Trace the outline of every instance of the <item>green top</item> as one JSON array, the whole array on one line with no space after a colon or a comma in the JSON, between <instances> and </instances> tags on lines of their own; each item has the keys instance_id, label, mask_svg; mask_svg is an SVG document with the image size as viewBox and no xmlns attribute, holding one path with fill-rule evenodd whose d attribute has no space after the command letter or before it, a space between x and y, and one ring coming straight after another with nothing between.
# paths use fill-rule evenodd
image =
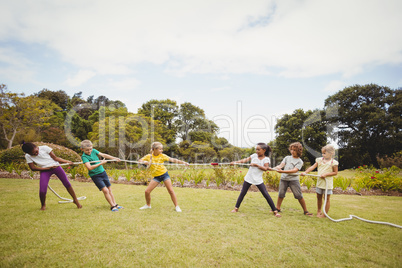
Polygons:
<instances>
[{"instance_id":1,"label":"green top","mask_svg":"<svg viewBox=\"0 0 402 268\"><path fill-rule=\"evenodd\" d=\"M90 163L91 165L95 165L99 163L100 161L97 155L101 152L97 151L99 150L93 149L90 155L83 153L83 155L81 157L84 164L88 162L97 161L99 161L98 163ZM89 170L89 176L91 177L95 175L99 174L105 171L105 170L101 164L100 166L92 170Z\"/></svg>"}]
</instances>

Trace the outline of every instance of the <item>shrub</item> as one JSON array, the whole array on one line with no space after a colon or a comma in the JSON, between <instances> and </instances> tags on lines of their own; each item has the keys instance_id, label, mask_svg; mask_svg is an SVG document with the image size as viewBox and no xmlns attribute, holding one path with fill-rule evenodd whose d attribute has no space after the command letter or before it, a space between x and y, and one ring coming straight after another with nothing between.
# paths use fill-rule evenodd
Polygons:
<instances>
[{"instance_id":1,"label":"shrub","mask_svg":"<svg viewBox=\"0 0 402 268\"><path fill-rule=\"evenodd\" d=\"M402 167L402 151L395 153L390 157L386 156L382 158L377 157L377 160L381 168L389 168L393 166L395 166L401 169Z\"/></svg>"},{"instance_id":2,"label":"shrub","mask_svg":"<svg viewBox=\"0 0 402 268\"><path fill-rule=\"evenodd\" d=\"M334 185L334 189L336 187L340 187L343 191L347 190L347 189L351 184L352 180L349 178L344 177L340 176L336 176L333 181Z\"/></svg>"},{"instance_id":3,"label":"shrub","mask_svg":"<svg viewBox=\"0 0 402 268\"><path fill-rule=\"evenodd\" d=\"M382 170L378 170L372 167L362 166L357 169L357 173L354 185L359 188L359 187L363 187L368 190L375 189L381 189L382 191L386 191L393 190L402 191L402 177L398 175L401 171L401 169L393 165L391 168L383 168ZM358 190L353 187L356 191Z\"/></svg>"},{"instance_id":4,"label":"shrub","mask_svg":"<svg viewBox=\"0 0 402 268\"><path fill-rule=\"evenodd\" d=\"M281 175L279 173L275 172L264 172L263 175L264 184L265 184L271 187L276 190L280 189L279 188L280 179Z\"/></svg>"}]
</instances>

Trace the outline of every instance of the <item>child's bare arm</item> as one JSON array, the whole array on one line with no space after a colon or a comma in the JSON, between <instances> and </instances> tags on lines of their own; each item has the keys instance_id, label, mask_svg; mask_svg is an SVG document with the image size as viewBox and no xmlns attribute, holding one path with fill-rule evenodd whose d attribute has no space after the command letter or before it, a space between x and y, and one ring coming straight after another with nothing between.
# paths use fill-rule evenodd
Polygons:
<instances>
[{"instance_id":1,"label":"child's bare arm","mask_svg":"<svg viewBox=\"0 0 402 268\"><path fill-rule=\"evenodd\" d=\"M169 162L175 162L173 163L183 164L187 166L189 166L189 163L186 162L178 159L173 158L169 158Z\"/></svg>"},{"instance_id":2,"label":"child's bare arm","mask_svg":"<svg viewBox=\"0 0 402 268\"><path fill-rule=\"evenodd\" d=\"M258 167L260 169L264 171L265 171L269 170L269 163L265 163L264 166L259 165L254 163L253 162L250 166Z\"/></svg>"},{"instance_id":3,"label":"child's bare arm","mask_svg":"<svg viewBox=\"0 0 402 268\"><path fill-rule=\"evenodd\" d=\"M290 170L277 170L278 173L296 173L300 170L299 169L295 167L296 168L294 168Z\"/></svg>"},{"instance_id":4,"label":"child's bare arm","mask_svg":"<svg viewBox=\"0 0 402 268\"><path fill-rule=\"evenodd\" d=\"M71 165L73 164L73 162L69 160L66 160L56 156L53 152L52 150L49 154L53 160L54 160L60 163L67 163Z\"/></svg>"},{"instance_id":5,"label":"child's bare arm","mask_svg":"<svg viewBox=\"0 0 402 268\"><path fill-rule=\"evenodd\" d=\"M33 171L45 171L53 169L57 167L58 166L45 167L41 168L43 167L39 167L37 166L33 163L28 163L29 168Z\"/></svg>"},{"instance_id":6,"label":"child's bare arm","mask_svg":"<svg viewBox=\"0 0 402 268\"><path fill-rule=\"evenodd\" d=\"M99 163L98 163L94 165L92 165L88 162L87 162L84 164L86 168L90 171L102 165L107 163L106 160L100 160Z\"/></svg>"},{"instance_id":7,"label":"child's bare arm","mask_svg":"<svg viewBox=\"0 0 402 268\"><path fill-rule=\"evenodd\" d=\"M250 161L251 159L251 157L249 157L239 160L231 162L230 164L242 163L246 163Z\"/></svg>"},{"instance_id":8,"label":"child's bare arm","mask_svg":"<svg viewBox=\"0 0 402 268\"><path fill-rule=\"evenodd\" d=\"M302 176L304 176L308 173L314 170L318 165L316 162L315 164L309 167L306 171L301 173Z\"/></svg>"},{"instance_id":9,"label":"child's bare arm","mask_svg":"<svg viewBox=\"0 0 402 268\"><path fill-rule=\"evenodd\" d=\"M334 172L326 173L322 174L321 177L322 178L336 176L338 173L338 166L334 166L332 167L333 171Z\"/></svg>"},{"instance_id":10,"label":"child's bare arm","mask_svg":"<svg viewBox=\"0 0 402 268\"><path fill-rule=\"evenodd\" d=\"M99 152L98 156L99 155L104 158L112 160L120 161L120 159L116 157L103 153L101 153Z\"/></svg>"}]
</instances>

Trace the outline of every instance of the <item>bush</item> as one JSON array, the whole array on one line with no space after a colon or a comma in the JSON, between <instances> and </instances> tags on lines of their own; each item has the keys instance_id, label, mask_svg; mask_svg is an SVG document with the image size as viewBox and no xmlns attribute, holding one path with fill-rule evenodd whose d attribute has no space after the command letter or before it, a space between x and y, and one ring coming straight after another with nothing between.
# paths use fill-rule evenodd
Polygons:
<instances>
[{"instance_id":1,"label":"bush","mask_svg":"<svg viewBox=\"0 0 402 268\"><path fill-rule=\"evenodd\" d=\"M357 174L353 184L354 189L359 192L355 187L360 188L364 188L368 190L375 189L379 189L385 192L391 190L402 191L402 178L400 175L401 169L393 165L391 168L383 168L382 170L378 170L372 167L362 166L357 169Z\"/></svg>"},{"instance_id":2,"label":"bush","mask_svg":"<svg viewBox=\"0 0 402 268\"><path fill-rule=\"evenodd\" d=\"M381 168L388 168L394 166L395 166L401 169L402 167L402 151L399 152L394 154L390 157L386 156L382 158L379 158L378 156L377 160Z\"/></svg>"}]
</instances>

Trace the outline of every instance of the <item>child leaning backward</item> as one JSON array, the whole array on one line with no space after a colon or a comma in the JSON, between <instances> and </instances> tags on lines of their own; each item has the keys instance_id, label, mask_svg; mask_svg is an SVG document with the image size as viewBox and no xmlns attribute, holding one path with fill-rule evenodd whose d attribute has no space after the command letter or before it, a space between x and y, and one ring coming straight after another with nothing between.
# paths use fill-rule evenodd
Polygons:
<instances>
[{"instance_id":1,"label":"child leaning backward","mask_svg":"<svg viewBox=\"0 0 402 268\"><path fill-rule=\"evenodd\" d=\"M335 153L335 148L331 145L327 145L322 148L322 157L316 158L315 163L304 172L300 175L304 176L318 167L318 175L320 176L317 180L316 190L317 196L317 217L321 218L325 218L325 214L322 213L322 203L323 195L327 186L327 200L325 208L325 212L328 213L330 206L330 196L332 195L333 183L333 176L336 176L338 172L338 161L334 160L333 157ZM327 185L325 184L327 180Z\"/></svg>"},{"instance_id":2,"label":"child leaning backward","mask_svg":"<svg viewBox=\"0 0 402 268\"><path fill-rule=\"evenodd\" d=\"M58 162L72 164L74 163L72 161L66 160L56 156L51 148L47 146L37 146L31 142L26 143L23 141L21 146L23 151L27 154L24 155L29 166L32 171L40 171L40 183L39 193L41 204L41 210L46 210L46 198L47 190L50 178L53 174L57 176L63 184L66 189L73 199L73 202L76 204L77 208L82 208L82 206L79 202L73 189L64 171Z\"/></svg>"},{"instance_id":3,"label":"child leaning backward","mask_svg":"<svg viewBox=\"0 0 402 268\"><path fill-rule=\"evenodd\" d=\"M279 187L279 191L278 195L277 206L278 212L280 212L281 205L286 194L286 192L289 187L293 193L294 197L298 200L303 209L305 215L310 216L314 215L312 213L308 212L305 201L302 194L301 187L298 175L292 173L296 173L303 167L303 162L300 157L301 157L303 149L301 143L297 142L290 144L289 149L291 155L286 157L282 160L281 164L273 168L267 168L270 170L274 170L280 173L282 172Z\"/></svg>"},{"instance_id":4,"label":"child leaning backward","mask_svg":"<svg viewBox=\"0 0 402 268\"><path fill-rule=\"evenodd\" d=\"M93 181L100 191L102 191L107 201L111 207L111 211L115 212L123 208L116 203L114 196L111 189L111 184L109 180L105 170L102 165L108 162L105 160L99 160L99 156L109 159L119 161L121 160L107 154L102 153L97 150L93 148L92 142L88 140L83 140L81 143L81 150L83 151L83 155L81 157L84 164L88 170L89 175Z\"/></svg>"}]
</instances>

